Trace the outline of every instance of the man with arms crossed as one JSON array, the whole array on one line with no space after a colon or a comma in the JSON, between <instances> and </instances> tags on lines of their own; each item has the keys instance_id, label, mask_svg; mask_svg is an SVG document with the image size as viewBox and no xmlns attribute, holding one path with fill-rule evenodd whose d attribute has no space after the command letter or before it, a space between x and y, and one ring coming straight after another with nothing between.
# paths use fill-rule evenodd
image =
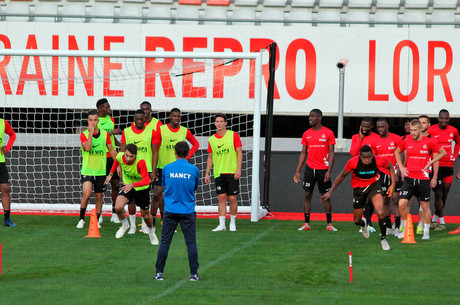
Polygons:
<instances>
[{"instance_id":1,"label":"man with arms crossed","mask_svg":"<svg viewBox=\"0 0 460 305\"><path fill-rule=\"evenodd\" d=\"M335 137L333 132L321 124L322 114L321 110L317 109L312 109L309 115L309 123L311 128L304 132L302 139L302 151L300 155L294 179L295 184L300 181L300 173L306 158L306 167L303 182L303 186L305 193L303 202L305 223L298 229L299 231L306 230L311 230L310 223L311 202L313 190L316 183L318 183L318 189L321 195L329 191L331 187L331 174L334 161L334 157ZM332 231L338 231L332 225L332 208L330 198L324 201L327 223L327 230Z\"/></svg>"},{"instance_id":2,"label":"man with arms crossed","mask_svg":"<svg viewBox=\"0 0 460 305\"><path fill-rule=\"evenodd\" d=\"M102 98L97 101L96 106L98 113L99 122L98 124L98 128L105 131L109 134L113 149L116 151L116 146L120 147L120 142L116 139L114 135L119 135L122 133L121 129L115 129L115 121L112 115L112 110L108 101L106 98ZM115 204L116 200L119 190L120 179L117 172L115 172L110 183L111 185L112 212L112 214L110 221L116 223L120 222L116 214L115 209ZM106 174L107 176L113 164L114 160L108 152L107 155L107 163ZM100 217L100 222L102 222L103 217Z\"/></svg>"},{"instance_id":3,"label":"man with arms crossed","mask_svg":"<svg viewBox=\"0 0 460 305\"><path fill-rule=\"evenodd\" d=\"M347 163L342 171L335 180L330 190L321 197L321 201L329 199L334 191L341 183L350 172L352 172L351 184L353 189L353 198L354 220L355 224L361 227L362 232L365 238L369 238L369 231L366 223L366 219L362 219L363 213L363 209L367 201L371 201L373 205L379 220L379 225L381 233L381 245L383 250L391 250L386 238L386 219L383 206L383 193L379 178L379 172L386 168L390 175L391 184L388 188L386 195L391 198L395 186L394 167L387 159L379 156L374 156L372 149L365 144L360 150L359 156L352 157Z\"/></svg>"},{"instance_id":4,"label":"man with arms crossed","mask_svg":"<svg viewBox=\"0 0 460 305\"><path fill-rule=\"evenodd\" d=\"M158 138L154 130L145 127L145 118L143 110L137 110L134 115L134 123L129 127L123 130L121 142L121 150L124 151L125 146L128 144L134 144L138 147L137 154L140 158L145 160L148 172L152 181L154 178L154 169L156 166L158 158ZM134 203L130 203L128 207L129 213L129 217L131 224L130 230L127 234L135 234L136 230L136 207Z\"/></svg>"},{"instance_id":5,"label":"man with arms crossed","mask_svg":"<svg viewBox=\"0 0 460 305\"><path fill-rule=\"evenodd\" d=\"M124 151L117 154L111 170L105 181L105 184L109 183L118 166L121 164L123 185L122 186L116 202L116 211L122 225L116 233L115 237L119 239L123 237L125 233L129 228L128 220L126 218L125 205L131 203L134 198L136 206L140 206L141 214L148 228L150 241L152 245L158 245L158 240L155 234L153 226L153 218L149 211L150 203L150 178L145 159L141 158L138 152L138 147L134 144L129 144L124 147Z\"/></svg>"},{"instance_id":6,"label":"man with arms crossed","mask_svg":"<svg viewBox=\"0 0 460 305\"><path fill-rule=\"evenodd\" d=\"M4 212L4 226L12 227L16 227L17 225L11 221L10 217L11 207L11 200L9 179L9 175L7 167L5 161L5 156L10 150L16 138L16 135L10 124L4 119L0 119L0 144L1 148L0 153L0 188L2 195L2 204ZM5 133L10 137L6 146L4 146L4 137Z\"/></svg>"},{"instance_id":7,"label":"man with arms crossed","mask_svg":"<svg viewBox=\"0 0 460 305\"><path fill-rule=\"evenodd\" d=\"M186 159L189 160L199 148L199 143L189 129L180 125L181 119L181 111L177 108L172 108L169 114L170 123L162 125L157 132L159 141L157 172L154 184L155 185L152 203L151 213L154 214L154 225L156 212L160 207L160 214L162 214L164 207L160 205L161 199L163 195L163 189L161 181L162 177L162 171L163 167L172 162L176 161L174 150L176 143L187 140L193 145Z\"/></svg>"},{"instance_id":8,"label":"man with arms crossed","mask_svg":"<svg viewBox=\"0 0 460 305\"><path fill-rule=\"evenodd\" d=\"M106 174L107 152L109 152L111 158L115 158L116 154L111 141L109 134L105 131L98 128L99 119L98 118L98 112L94 110L88 112L88 130L84 131L80 136L83 162L82 161L81 176L82 186L83 192L81 200L80 215L79 221L76 227L80 229L84 227L85 221L84 219L89 199L94 185L95 200L98 219L101 217L103 200L103 193L105 190L105 185L104 183Z\"/></svg>"},{"instance_id":9,"label":"man with arms crossed","mask_svg":"<svg viewBox=\"0 0 460 305\"><path fill-rule=\"evenodd\" d=\"M226 231L225 221L226 209L226 203L228 198L230 209L230 231L236 231L237 199L239 188L239 180L241 176L242 156L242 144L238 133L226 129L227 123L227 119L226 115L222 113L215 114L214 124L217 128L217 132L213 136L209 138L208 147L208 154L205 178L205 183L210 185L210 179L209 174L214 164L214 175L218 200L219 224L213 231Z\"/></svg>"},{"instance_id":10,"label":"man with arms crossed","mask_svg":"<svg viewBox=\"0 0 460 305\"><path fill-rule=\"evenodd\" d=\"M431 216L431 212L429 204L431 188L435 187L437 183L437 173L433 173L433 177L430 182L431 166L445 156L447 152L435 142L429 138L422 136L422 123L418 120L413 120L410 127L411 137L406 137L396 150L395 155L398 166L401 172L401 176L404 180L403 185L400 192L399 207L401 215L401 226L403 229L398 237L403 239L407 216L410 211L409 200L414 196L418 198L423 211L422 214L424 222L423 235L422 239L430 239L429 233ZM407 150L407 154L406 165L403 164L401 154Z\"/></svg>"},{"instance_id":11,"label":"man with arms crossed","mask_svg":"<svg viewBox=\"0 0 460 305\"><path fill-rule=\"evenodd\" d=\"M432 126L427 130L432 139L436 142L446 151L447 155L439 161L438 178L438 183L434 190L435 194L435 213L431 221L431 227L436 231L446 230L444 215L444 210L448 194L453 181L454 165L460 150L460 138L458 130L449 124L450 118L449 112L445 109L439 111L438 120L438 124ZM453 151L452 150L453 142L456 142ZM439 219L439 225L437 222Z\"/></svg>"},{"instance_id":12,"label":"man with arms crossed","mask_svg":"<svg viewBox=\"0 0 460 305\"><path fill-rule=\"evenodd\" d=\"M163 273L171 242L178 223L180 223L181 227L187 247L190 271L190 281L197 281L201 279L197 272L199 267L197 246L196 241L196 224L195 201L195 192L199 183L199 171L197 167L188 163L186 158L189 154L189 145L184 141L176 143L175 148L175 155L177 160L165 166L162 171L162 184L164 189L165 207L163 217L163 222L161 239L161 243L158 251L156 265L156 280L164 280Z\"/></svg>"}]
</instances>

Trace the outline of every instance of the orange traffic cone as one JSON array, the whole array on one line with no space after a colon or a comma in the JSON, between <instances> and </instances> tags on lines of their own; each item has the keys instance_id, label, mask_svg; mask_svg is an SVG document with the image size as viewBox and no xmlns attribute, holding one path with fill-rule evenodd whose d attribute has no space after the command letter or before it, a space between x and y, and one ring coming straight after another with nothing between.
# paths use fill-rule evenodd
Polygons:
<instances>
[{"instance_id":1,"label":"orange traffic cone","mask_svg":"<svg viewBox=\"0 0 460 305\"><path fill-rule=\"evenodd\" d=\"M408 214L406 224L404 236L402 243L416 243L414 236L413 224L412 221L411 214Z\"/></svg>"},{"instance_id":2,"label":"orange traffic cone","mask_svg":"<svg viewBox=\"0 0 460 305\"><path fill-rule=\"evenodd\" d=\"M101 237L99 231L97 215L96 209L92 209L90 222L88 234L88 235L84 237L87 237L97 238Z\"/></svg>"}]
</instances>

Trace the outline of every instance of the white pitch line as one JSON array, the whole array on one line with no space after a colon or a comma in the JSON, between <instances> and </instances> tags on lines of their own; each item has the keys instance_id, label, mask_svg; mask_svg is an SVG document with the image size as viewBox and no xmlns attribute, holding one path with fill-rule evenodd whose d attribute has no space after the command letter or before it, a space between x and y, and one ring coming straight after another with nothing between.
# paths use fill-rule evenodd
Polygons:
<instances>
[{"instance_id":1,"label":"white pitch line","mask_svg":"<svg viewBox=\"0 0 460 305\"><path fill-rule=\"evenodd\" d=\"M279 223L273 226L272 226L267 230L257 235L251 240L238 247L233 248L232 250L210 262L200 269L200 272L203 273L210 268L215 265L223 261L232 256L237 252L246 248L247 248L274 230L274 229L281 224ZM155 295L150 299L152 300L157 299L167 295L173 292L182 286L190 280L181 280L174 285L164 290L161 294Z\"/></svg>"}]
</instances>

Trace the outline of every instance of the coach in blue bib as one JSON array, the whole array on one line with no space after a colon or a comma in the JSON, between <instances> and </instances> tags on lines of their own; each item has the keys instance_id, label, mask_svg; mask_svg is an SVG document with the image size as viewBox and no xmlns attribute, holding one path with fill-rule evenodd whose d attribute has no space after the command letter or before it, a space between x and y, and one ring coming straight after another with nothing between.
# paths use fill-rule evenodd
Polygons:
<instances>
[{"instance_id":1,"label":"coach in blue bib","mask_svg":"<svg viewBox=\"0 0 460 305\"><path fill-rule=\"evenodd\" d=\"M199 266L198 259L198 252L196 242L196 224L195 201L195 192L199 183L199 171L197 167L188 163L186 158L189 152L189 145L185 142L178 142L175 147L176 161L165 166L162 172L162 185L164 189L164 197L165 205L163 217L163 222L160 246L158 251L156 265L156 280L163 280L163 272L169 249L176 228L179 222L181 227L187 247L191 275L189 280L194 281L200 280L197 271Z\"/></svg>"}]
</instances>

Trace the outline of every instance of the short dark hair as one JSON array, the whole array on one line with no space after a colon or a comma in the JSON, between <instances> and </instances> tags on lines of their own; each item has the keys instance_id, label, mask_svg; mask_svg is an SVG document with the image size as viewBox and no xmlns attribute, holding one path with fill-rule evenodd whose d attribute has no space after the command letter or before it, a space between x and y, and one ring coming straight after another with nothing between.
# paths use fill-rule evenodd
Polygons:
<instances>
[{"instance_id":1,"label":"short dark hair","mask_svg":"<svg viewBox=\"0 0 460 305\"><path fill-rule=\"evenodd\" d=\"M135 155L137 155L138 148L135 144L131 143L129 144L127 144L125 148L125 151L129 151L131 153Z\"/></svg>"},{"instance_id":2,"label":"short dark hair","mask_svg":"<svg viewBox=\"0 0 460 305\"><path fill-rule=\"evenodd\" d=\"M177 112L181 113L181 110L178 108L172 108L169 113L168 115L173 114L171 113Z\"/></svg>"},{"instance_id":3,"label":"short dark hair","mask_svg":"<svg viewBox=\"0 0 460 305\"><path fill-rule=\"evenodd\" d=\"M175 151L178 157L181 158L186 158L190 150L190 149L188 145L185 141L180 141L182 142L178 142L175 146Z\"/></svg>"},{"instance_id":4,"label":"short dark hair","mask_svg":"<svg viewBox=\"0 0 460 305\"><path fill-rule=\"evenodd\" d=\"M313 109L309 112L312 113L316 113L317 115L322 117L323 115L322 111L320 109L314 108L316 109Z\"/></svg>"},{"instance_id":5,"label":"short dark hair","mask_svg":"<svg viewBox=\"0 0 460 305\"><path fill-rule=\"evenodd\" d=\"M387 118L383 117L381 117L377 119L377 122L379 122L383 121L387 123L388 125L388 121Z\"/></svg>"},{"instance_id":6,"label":"short dark hair","mask_svg":"<svg viewBox=\"0 0 460 305\"><path fill-rule=\"evenodd\" d=\"M369 145L365 145L361 147L360 152L361 153L366 153L371 152L372 154L372 150L370 146Z\"/></svg>"},{"instance_id":7,"label":"short dark hair","mask_svg":"<svg viewBox=\"0 0 460 305\"><path fill-rule=\"evenodd\" d=\"M151 103L147 101L143 101L140 105L140 106L145 105L149 105L151 109L152 106Z\"/></svg>"},{"instance_id":8,"label":"short dark hair","mask_svg":"<svg viewBox=\"0 0 460 305\"><path fill-rule=\"evenodd\" d=\"M441 113L445 113L449 114L449 111L446 109L442 109L439 111L439 116Z\"/></svg>"},{"instance_id":9,"label":"short dark hair","mask_svg":"<svg viewBox=\"0 0 460 305\"><path fill-rule=\"evenodd\" d=\"M373 124L373 119L371 117L367 116L366 116L362 118L361 123L366 122Z\"/></svg>"},{"instance_id":10,"label":"short dark hair","mask_svg":"<svg viewBox=\"0 0 460 305\"><path fill-rule=\"evenodd\" d=\"M409 123L414 119L411 118L406 118L405 123Z\"/></svg>"},{"instance_id":11,"label":"short dark hair","mask_svg":"<svg viewBox=\"0 0 460 305\"><path fill-rule=\"evenodd\" d=\"M139 109L135 111L134 116L136 115L140 115L144 116L144 112L140 109Z\"/></svg>"},{"instance_id":12,"label":"short dark hair","mask_svg":"<svg viewBox=\"0 0 460 305\"><path fill-rule=\"evenodd\" d=\"M96 104L97 109L98 108L104 104L109 102L108 101L106 98L102 98L98 100Z\"/></svg>"},{"instance_id":13,"label":"short dark hair","mask_svg":"<svg viewBox=\"0 0 460 305\"><path fill-rule=\"evenodd\" d=\"M88 113L88 117L94 115L98 115L98 111L93 109L94 110L89 110Z\"/></svg>"},{"instance_id":14,"label":"short dark hair","mask_svg":"<svg viewBox=\"0 0 460 305\"><path fill-rule=\"evenodd\" d=\"M428 115L421 115L417 118L419 119L424 118L428 120L429 122L430 119Z\"/></svg>"},{"instance_id":15,"label":"short dark hair","mask_svg":"<svg viewBox=\"0 0 460 305\"><path fill-rule=\"evenodd\" d=\"M411 126L416 126L420 128L421 128L421 123L419 119L415 119L411 121Z\"/></svg>"},{"instance_id":16,"label":"short dark hair","mask_svg":"<svg viewBox=\"0 0 460 305\"><path fill-rule=\"evenodd\" d=\"M225 120L223 121L227 121L227 116L223 113L217 113L214 118L214 122L218 117L221 117Z\"/></svg>"}]
</instances>

